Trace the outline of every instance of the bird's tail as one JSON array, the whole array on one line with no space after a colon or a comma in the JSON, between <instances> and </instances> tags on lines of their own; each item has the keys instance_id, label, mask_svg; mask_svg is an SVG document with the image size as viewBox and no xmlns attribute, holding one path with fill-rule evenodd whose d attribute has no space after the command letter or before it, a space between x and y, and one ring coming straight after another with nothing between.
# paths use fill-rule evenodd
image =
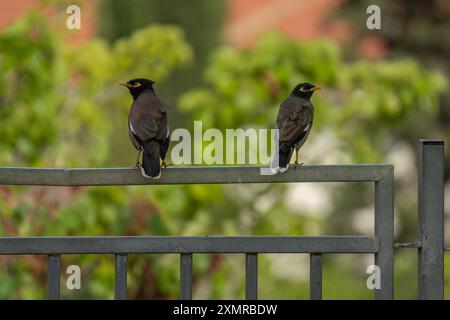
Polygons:
<instances>
[{"instance_id":1,"label":"bird's tail","mask_svg":"<svg viewBox=\"0 0 450 320\"><path fill-rule=\"evenodd\" d=\"M156 156L144 151L143 154L143 158L141 171L143 176L147 178L152 178L157 179L160 177L161 173L160 161L159 156Z\"/></svg>"},{"instance_id":2,"label":"bird's tail","mask_svg":"<svg viewBox=\"0 0 450 320\"><path fill-rule=\"evenodd\" d=\"M151 139L153 140L148 140L144 142L143 149L143 158L141 172L144 177L157 179L161 176L160 157L160 146L157 140Z\"/></svg>"},{"instance_id":3,"label":"bird's tail","mask_svg":"<svg viewBox=\"0 0 450 320\"><path fill-rule=\"evenodd\" d=\"M285 169L287 168L291 158L292 154L292 149L290 152L286 153L280 151L279 156L279 167L283 169Z\"/></svg>"},{"instance_id":4,"label":"bird's tail","mask_svg":"<svg viewBox=\"0 0 450 320\"><path fill-rule=\"evenodd\" d=\"M294 146L291 142L287 141L283 141L285 142L280 142L279 155L279 167L286 170L288 167L294 148Z\"/></svg>"}]
</instances>

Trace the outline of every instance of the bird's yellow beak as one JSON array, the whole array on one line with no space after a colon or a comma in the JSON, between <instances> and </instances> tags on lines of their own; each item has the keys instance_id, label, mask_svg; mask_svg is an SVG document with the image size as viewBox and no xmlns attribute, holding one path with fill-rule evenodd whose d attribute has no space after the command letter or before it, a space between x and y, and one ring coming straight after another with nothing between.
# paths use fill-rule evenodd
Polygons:
<instances>
[{"instance_id":1,"label":"bird's yellow beak","mask_svg":"<svg viewBox=\"0 0 450 320\"><path fill-rule=\"evenodd\" d=\"M320 86L315 86L310 90L314 91L322 89Z\"/></svg>"},{"instance_id":2,"label":"bird's yellow beak","mask_svg":"<svg viewBox=\"0 0 450 320\"><path fill-rule=\"evenodd\" d=\"M128 83L118 83L119 85L124 86L128 88L129 88L132 86Z\"/></svg>"}]
</instances>

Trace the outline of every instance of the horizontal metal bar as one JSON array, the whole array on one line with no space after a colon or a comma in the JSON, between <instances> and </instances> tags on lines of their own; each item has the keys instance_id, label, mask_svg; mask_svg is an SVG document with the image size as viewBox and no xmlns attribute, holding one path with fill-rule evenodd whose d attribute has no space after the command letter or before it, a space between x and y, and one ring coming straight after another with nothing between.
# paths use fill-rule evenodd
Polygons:
<instances>
[{"instance_id":1,"label":"horizontal metal bar","mask_svg":"<svg viewBox=\"0 0 450 320\"><path fill-rule=\"evenodd\" d=\"M394 248L419 248L421 247L421 243L419 242L412 242L410 243L394 243Z\"/></svg>"},{"instance_id":2,"label":"horizontal metal bar","mask_svg":"<svg viewBox=\"0 0 450 320\"><path fill-rule=\"evenodd\" d=\"M151 253L312 253L376 253L378 249L378 241L375 237L359 236L318 236L314 237L292 236L198 236L194 237L184 236L126 236L122 237L0 237L0 255L29 254L110 254Z\"/></svg>"},{"instance_id":3,"label":"horizontal metal bar","mask_svg":"<svg viewBox=\"0 0 450 320\"><path fill-rule=\"evenodd\" d=\"M155 185L178 184L218 184L241 183L272 183L295 182L348 182L352 181L363 182L378 181L392 169L392 165L303 165L294 170L289 170L285 173L273 175L260 175L261 166L224 166L220 167L206 166L178 167L164 168L160 179L147 179L142 176L138 169L132 168L102 168L80 169L31 168L0 167L0 185L37 185L60 186L131 185Z\"/></svg>"}]
</instances>

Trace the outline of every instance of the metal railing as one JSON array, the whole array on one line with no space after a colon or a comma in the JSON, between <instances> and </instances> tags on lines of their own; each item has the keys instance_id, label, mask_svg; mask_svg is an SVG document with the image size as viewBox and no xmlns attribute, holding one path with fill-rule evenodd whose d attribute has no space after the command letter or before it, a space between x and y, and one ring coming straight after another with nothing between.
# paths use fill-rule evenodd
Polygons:
<instances>
[{"instance_id":1,"label":"metal railing","mask_svg":"<svg viewBox=\"0 0 450 320\"><path fill-rule=\"evenodd\" d=\"M245 272L245 283L246 299L257 299L258 275L258 253L310 253L310 299L322 299L322 253L370 253L375 255L375 264L381 269L380 288L375 290L375 299L393 299L394 235L394 169L392 165L306 165L294 170L289 170L285 173L272 176L260 175L260 167L251 166L239 167L178 167L166 169L160 180L144 179L136 169L45 169L0 167L0 185L94 186L129 185L206 184L310 182L373 182L375 186L375 231L374 236L211 236L188 237L170 236L94 237L0 237L0 255L48 255L48 299L60 299L60 256L64 254L115 254L115 299L126 299L127 281L127 255L150 253L180 253L180 299L192 299L192 266L194 253L238 253L246 255ZM443 141L420 141L420 184L419 191L420 241L410 246L419 248L420 256L419 282L421 298L443 298Z\"/></svg>"}]
</instances>

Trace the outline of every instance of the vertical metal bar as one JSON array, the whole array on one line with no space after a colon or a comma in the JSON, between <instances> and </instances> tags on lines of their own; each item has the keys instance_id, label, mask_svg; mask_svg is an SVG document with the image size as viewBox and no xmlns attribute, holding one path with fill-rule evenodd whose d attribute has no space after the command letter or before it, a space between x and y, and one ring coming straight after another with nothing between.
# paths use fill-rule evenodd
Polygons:
<instances>
[{"instance_id":1,"label":"vertical metal bar","mask_svg":"<svg viewBox=\"0 0 450 320\"><path fill-rule=\"evenodd\" d=\"M311 253L310 256L310 300L322 300L322 255L319 253Z\"/></svg>"},{"instance_id":2,"label":"vertical metal bar","mask_svg":"<svg viewBox=\"0 0 450 320\"><path fill-rule=\"evenodd\" d=\"M419 237L421 244L419 251L418 286L419 288L419 299L443 299L444 291L444 181L444 141L421 140L419 143L419 182L418 191Z\"/></svg>"},{"instance_id":3,"label":"vertical metal bar","mask_svg":"<svg viewBox=\"0 0 450 320\"><path fill-rule=\"evenodd\" d=\"M47 298L50 300L60 300L60 255L48 255L48 267L47 290Z\"/></svg>"},{"instance_id":4,"label":"vertical metal bar","mask_svg":"<svg viewBox=\"0 0 450 320\"><path fill-rule=\"evenodd\" d=\"M382 300L393 299L393 271L394 273L393 267L394 233L394 179L393 166L388 166L385 174L381 180L375 182L375 235L379 242L379 249L375 256L375 265L379 267L380 273L380 287L375 289L375 298L378 300Z\"/></svg>"},{"instance_id":5,"label":"vertical metal bar","mask_svg":"<svg viewBox=\"0 0 450 320\"><path fill-rule=\"evenodd\" d=\"M127 254L116 254L115 257L115 300L126 300L127 298Z\"/></svg>"},{"instance_id":6,"label":"vertical metal bar","mask_svg":"<svg viewBox=\"0 0 450 320\"><path fill-rule=\"evenodd\" d=\"M257 253L246 253L246 267L245 286L245 290L246 300L257 300L258 278L258 257Z\"/></svg>"},{"instance_id":7,"label":"vertical metal bar","mask_svg":"<svg viewBox=\"0 0 450 320\"><path fill-rule=\"evenodd\" d=\"M181 253L180 268L180 300L192 300L192 253Z\"/></svg>"}]
</instances>

